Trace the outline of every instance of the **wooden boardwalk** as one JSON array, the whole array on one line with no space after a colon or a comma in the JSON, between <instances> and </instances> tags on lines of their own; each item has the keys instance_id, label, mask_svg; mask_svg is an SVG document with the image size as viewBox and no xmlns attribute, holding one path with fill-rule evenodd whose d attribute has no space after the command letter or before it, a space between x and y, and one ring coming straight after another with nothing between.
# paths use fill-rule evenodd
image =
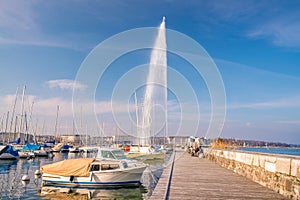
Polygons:
<instances>
[{"instance_id":1,"label":"wooden boardwalk","mask_svg":"<svg viewBox=\"0 0 300 200\"><path fill-rule=\"evenodd\" d=\"M159 199L178 199L182 200L191 199L256 199L287 199L279 194L246 178L236 174L232 171L226 169L208 160L195 157L191 157L189 153L177 152L170 181L169 189L168 187L169 175L172 170L172 165L169 165L164 171L150 199L158 200Z\"/></svg>"}]
</instances>

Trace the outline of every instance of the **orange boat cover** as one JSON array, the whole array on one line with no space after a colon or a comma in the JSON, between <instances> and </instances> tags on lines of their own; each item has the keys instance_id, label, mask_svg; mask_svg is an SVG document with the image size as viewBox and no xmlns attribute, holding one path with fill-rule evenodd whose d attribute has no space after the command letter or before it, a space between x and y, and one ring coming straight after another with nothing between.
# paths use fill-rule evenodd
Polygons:
<instances>
[{"instance_id":1,"label":"orange boat cover","mask_svg":"<svg viewBox=\"0 0 300 200\"><path fill-rule=\"evenodd\" d=\"M77 159L71 159L58 162L51 164L46 165L41 167L41 172L49 174L51 174L63 176L74 176L78 177L82 176L87 177L89 176L89 171L91 163L96 159L92 158L79 158Z\"/></svg>"}]
</instances>

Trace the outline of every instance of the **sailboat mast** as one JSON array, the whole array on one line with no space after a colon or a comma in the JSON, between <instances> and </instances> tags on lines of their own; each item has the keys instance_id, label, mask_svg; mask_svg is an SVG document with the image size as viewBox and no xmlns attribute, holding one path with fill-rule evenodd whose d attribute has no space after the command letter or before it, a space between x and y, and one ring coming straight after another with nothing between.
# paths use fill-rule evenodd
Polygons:
<instances>
[{"instance_id":1,"label":"sailboat mast","mask_svg":"<svg viewBox=\"0 0 300 200\"><path fill-rule=\"evenodd\" d=\"M87 139L88 135L88 132L87 134L88 130L88 125L86 123L86 131L85 129L86 135L86 142L85 146L88 146L88 137Z\"/></svg>"},{"instance_id":2,"label":"sailboat mast","mask_svg":"<svg viewBox=\"0 0 300 200\"><path fill-rule=\"evenodd\" d=\"M29 124L28 126L28 130L29 132L30 128L33 133L34 131L32 120L32 116L33 110L34 101L33 101L30 107L30 113L28 123Z\"/></svg>"},{"instance_id":3,"label":"sailboat mast","mask_svg":"<svg viewBox=\"0 0 300 200\"><path fill-rule=\"evenodd\" d=\"M42 132L41 132L44 137L45 133L45 118L43 121Z\"/></svg>"},{"instance_id":4,"label":"sailboat mast","mask_svg":"<svg viewBox=\"0 0 300 200\"><path fill-rule=\"evenodd\" d=\"M82 120L82 107L81 105L80 112L80 140L83 145L83 133Z\"/></svg>"},{"instance_id":5,"label":"sailboat mast","mask_svg":"<svg viewBox=\"0 0 300 200\"><path fill-rule=\"evenodd\" d=\"M6 121L5 132L3 132L7 135L8 122L9 118L9 111L7 112ZM10 138L8 136L7 143L9 143Z\"/></svg>"},{"instance_id":6,"label":"sailboat mast","mask_svg":"<svg viewBox=\"0 0 300 200\"><path fill-rule=\"evenodd\" d=\"M15 141L16 140L17 128L18 116L15 116L15 122L14 131L14 135L13 140Z\"/></svg>"},{"instance_id":7,"label":"sailboat mast","mask_svg":"<svg viewBox=\"0 0 300 200\"><path fill-rule=\"evenodd\" d=\"M57 105L57 111L56 116L55 129L55 141L57 138L57 129L58 123L59 109L59 105Z\"/></svg>"},{"instance_id":8,"label":"sailboat mast","mask_svg":"<svg viewBox=\"0 0 300 200\"><path fill-rule=\"evenodd\" d=\"M1 118L1 127L0 131L2 134L1 133L2 137L2 142L4 145L4 137L3 124L4 119L5 115L5 113L4 113Z\"/></svg>"},{"instance_id":9,"label":"sailboat mast","mask_svg":"<svg viewBox=\"0 0 300 200\"><path fill-rule=\"evenodd\" d=\"M139 122L138 107L137 99L136 90L134 93L135 104L136 110L136 135L138 138L138 143L140 146L140 142L139 129Z\"/></svg>"},{"instance_id":10,"label":"sailboat mast","mask_svg":"<svg viewBox=\"0 0 300 200\"><path fill-rule=\"evenodd\" d=\"M27 116L26 111L24 116L25 122L25 136L26 140L25 143L28 142L29 143L28 129Z\"/></svg>"},{"instance_id":11,"label":"sailboat mast","mask_svg":"<svg viewBox=\"0 0 300 200\"><path fill-rule=\"evenodd\" d=\"M34 131L34 143L37 144L36 135L38 127L38 118L36 121L36 125Z\"/></svg>"},{"instance_id":12,"label":"sailboat mast","mask_svg":"<svg viewBox=\"0 0 300 200\"><path fill-rule=\"evenodd\" d=\"M18 91L19 87L17 87L16 94L15 93L15 98L13 108L11 119L10 126L10 133L14 132L13 131L12 129L13 127L13 123L15 111L16 104L18 95Z\"/></svg>"},{"instance_id":13,"label":"sailboat mast","mask_svg":"<svg viewBox=\"0 0 300 200\"><path fill-rule=\"evenodd\" d=\"M21 113L20 125L19 130L19 136L21 139L21 134L23 126L23 122L24 110L24 99L26 87L26 85L24 85L22 95L21 111Z\"/></svg>"},{"instance_id":14,"label":"sailboat mast","mask_svg":"<svg viewBox=\"0 0 300 200\"><path fill-rule=\"evenodd\" d=\"M101 135L101 148L103 146L104 136L104 122L102 122Z\"/></svg>"},{"instance_id":15,"label":"sailboat mast","mask_svg":"<svg viewBox=\"0 0 300 200\"><path fill-rule=\"evenodd\" d=\"M75 124L73 119L72 126L72 135L75 136Z\"/></svg>"}]
</instances>

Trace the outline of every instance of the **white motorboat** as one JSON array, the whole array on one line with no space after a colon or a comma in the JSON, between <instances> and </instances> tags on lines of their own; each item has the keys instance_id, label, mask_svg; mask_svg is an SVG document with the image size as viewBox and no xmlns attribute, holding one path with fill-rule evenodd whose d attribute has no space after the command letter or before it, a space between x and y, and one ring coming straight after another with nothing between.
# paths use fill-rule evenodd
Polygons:
<instances>
[{"instance_id":1,"label":"white motorboat","mask_svg":"<svg viewBox=\"0 0 300 200\"><path fill-rule=\"evenodd\" d=\"M30 158L34 158L36 156L34 152L35 151L29 151L22 150L18 151L20 159L21 158L26 158L24 159Z\"/></svg>"},{"instance_id":2,"label":"white motorboat","mask_svg":"<svg viewBox=\"0 0 300 200\"><path fill-rule=\"evenodd\" d=\"M76 153L80 152L80 151L79 147L75 146L69 148L69 153Z\"/></svg>"},{"instance_id":3,"label":"white motorboat","mask_svg":"<svg viewBox=\"0 0 300 200\"><path fill-rule=\"evenodd\" d=\"M79 147L79 151L81 152L88 153L94 153L98 151L96 150L100 147L92 146L82 146L84 147Z\"/></svg>"},{"instance_id":4,"label":"white motorboat","mask_svg":"<svg viewBox=\"0 0 300 200\"><path fill-rule=\"evenodd\" d=\"M157 153L157 152L154 147L150 146L145 146L133 145L130 145L126 146L126 152L129 153L145 154L150 154Z\"/></svg>"},{"instance_id":5,"label":"white motorboat","mask_svg":"<svg viewBox=\"0 0 300 200\"><path fill-rule=\"evenodd\" d=\"M59 143L55 145L51 150L53 152L60 152L64 145L64 143Z\"/></svg>"},{"instance_id":6,"label":"white motorboat","mask_svg":"<svg viewBox=\"0 0 300 200\"><path fill-rule=\"evenodd\" d=\"M94 187L127 186L138 186L142 175L147 166L146 164L138 162L128 164L127 160L107 159L83 158L79 158L77 159L71 159L62 161L41 167L42 177L42 186L53 185L60 185L80 187Z\"/></svg>"},{"instance_id":7,"label":"white motorboat","mask_svg":"<svg viewBox=\"0 0 300 200\"><path fill-rule=\"evenodd\" d=\"M14 160L19 159L19 156L18 151L14 150L12 146L10 145L1 145L0 148L0 160Z\"/></svg>"},{"instance_id":8,"label":"white motorboat","mask_svg":"<svg viewBox=\"0 0 300 200\"><path fill-rule=\"evenodd\" d=\"M51 152L48 150L46 150L42 148L39 150L34 151L35 156L40 157L48 157L49 156Z\"/></svg>"}]
</instances>

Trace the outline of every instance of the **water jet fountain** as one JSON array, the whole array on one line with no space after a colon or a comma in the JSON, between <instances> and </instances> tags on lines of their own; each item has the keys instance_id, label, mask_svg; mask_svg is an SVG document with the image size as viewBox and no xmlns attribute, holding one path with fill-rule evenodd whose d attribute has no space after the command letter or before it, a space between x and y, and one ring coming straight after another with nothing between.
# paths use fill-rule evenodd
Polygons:
<instances>
[{"instance_id":1,"label":"water jet fountain","mask_svg":"<svg viewBox=\"0 0 300 200\"><path fill-rule=\"evenodd\" d=\"M138 131L138 135L140 139L140 145L144 146L150 144L151 131L153 131L153 137L155 133L152 126L154 121L153 117L157 115L156 114L157 109L163 110L164 114L164 130L167 134L167 66L166 43L165 16L163 17L162 22L159 27L157 36L151 54L148 74L145 92L143 102L141 114L141 120L140 131Z\"/></svg>"}]
</instances>

